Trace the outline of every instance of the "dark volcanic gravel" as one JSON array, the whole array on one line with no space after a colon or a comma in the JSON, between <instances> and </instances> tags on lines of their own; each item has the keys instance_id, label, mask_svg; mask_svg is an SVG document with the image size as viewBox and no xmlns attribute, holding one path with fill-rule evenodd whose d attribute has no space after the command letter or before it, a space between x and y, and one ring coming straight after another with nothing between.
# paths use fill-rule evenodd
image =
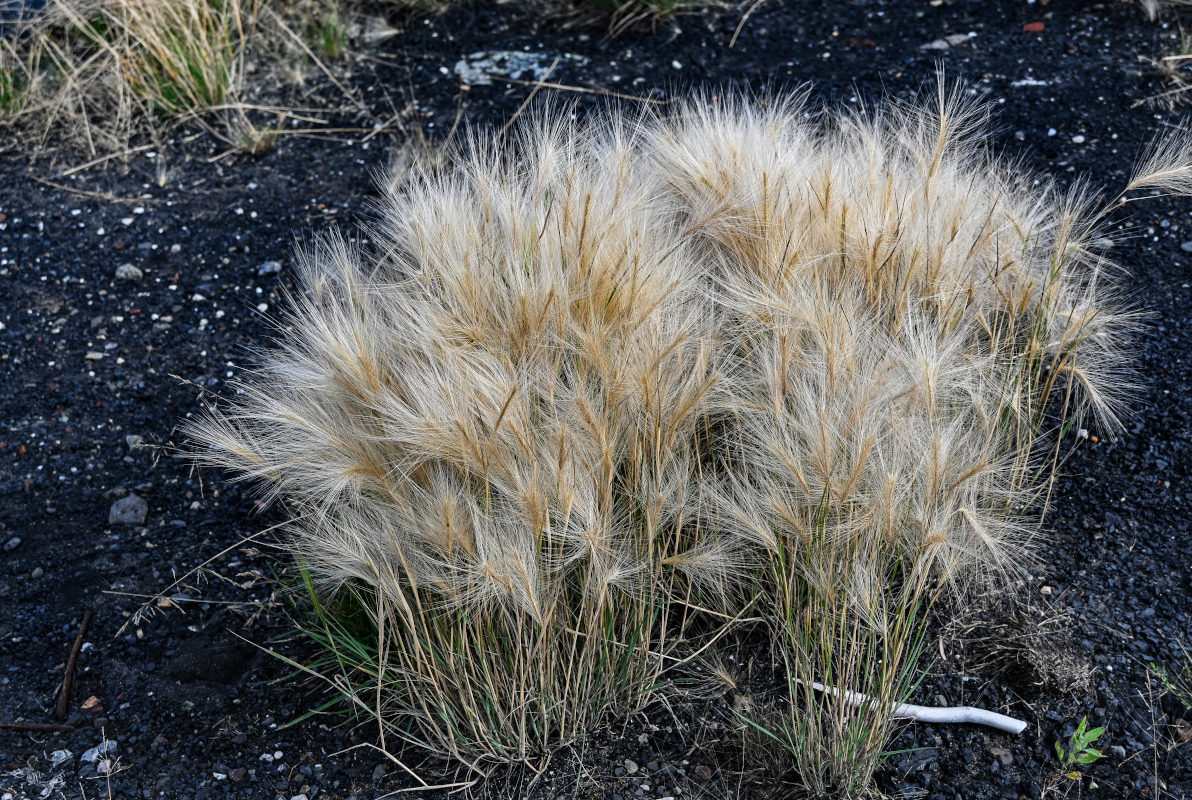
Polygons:
<instances>
[{"instance_id":1,"label":"dark volcanic gravel","mask_svg":"<svg viewBox=\"0 0 1192 800\"><path fill-rule=\"evenodd\" d=\"M754 10L729 48L742 10L704 10L608 38L604 23L509 4L467 3L434 18L393 20L400 34L357 49L338 65L360 105L328 120L345 134L284 136L260 157L232 154L208 135L178 128L169 142L67 175L89 157L28 159L12 140L0 140L0 592L0 721L54 722L54 698L83 612L96 613L82 650L69 712L70 734L0 729L0 797L368 798L415 785L402 768L366 746L373 732L324 716L285 726L321 701L316 687L282 679L290 670L256 646L276 646L299 660L310 655L275 611L269 538L241 540L281 520L219 474L194 472L168 452L177 422L198 409L200 392L218 392L270 335L266 320L291 282L291 244L335 224L358 237L369 214L372 174L389 163L395 122L437 141L456 125L502 125L533 88L523 82L461 85L455 64L474 51L528 51L557 64L550 82L665 101L696 88L788 91L810 81L813 99L852 105L889 93L902 97L930 82L937 63L989 101L997 117L996 150L1065 183L1084 175L1097 187L1120 188L1145 141L1184 115L1136 102L1167 87L1139 56L1156 57L1177 47L1178 32L1123 2L953 0L773 0ZM1063 615L1033 659L1063 658L1092 670L1088 685L1056 678L1043 663L999 671L968 669L974 654L948 646L914 696L917 703L982 705L1027 719L1028 730L1018 738L962 726L913 725L903 731L879 783L890 796L969 799L1038 797L1057 771L1052 745L1083 717L1104 728L1105 758L1087 770L1101 788L1064 787L1072 797L1192 797L1192 743L1179 744L1178 707L1157 698L1147 663L1175 664L1192 638L1189 522L1192 200L1162 199L1140 203L1109 232L1131 296L1150 318L1136 344L1142 384L1128 431L1112 440L1093 428L1058 483L1037 564L1027 566L1024 590L1040 613ZM477 791L490 798L740 797L730 738L716 745L716 704L711 709L650 709L595 738L583 752L562 753L542 775L501 774ZM305 105L348 103L324 76L314 72ZM411 754L411 763L437 784L455 780ZM564 93L582 104L608 102L601 94Z\"/></svg>"}]
</instances>

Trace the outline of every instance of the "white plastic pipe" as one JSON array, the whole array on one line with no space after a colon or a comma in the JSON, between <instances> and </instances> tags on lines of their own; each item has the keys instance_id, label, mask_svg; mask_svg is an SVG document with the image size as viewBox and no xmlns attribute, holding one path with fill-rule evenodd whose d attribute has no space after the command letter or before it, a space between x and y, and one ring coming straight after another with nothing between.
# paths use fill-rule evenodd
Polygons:
<instances>
[{"instance_id":1,"label":"white plastic pipe","mask_svg":"<svg viewBox=\"0 0 1192 800\"><path fill-rule=\"evenodd\" d=\"M1025 730L1027 722L991 711L970 707L929 707L910 704L901 704L893 709L891 717L936 723L969 723L987 726L1016 735ZM872 704L877 703L861 693L848 690L841 690L816 682L811 684L817 691L840 695L850 704L858 706L868 702Z\"/></svg>"}]
</instances>

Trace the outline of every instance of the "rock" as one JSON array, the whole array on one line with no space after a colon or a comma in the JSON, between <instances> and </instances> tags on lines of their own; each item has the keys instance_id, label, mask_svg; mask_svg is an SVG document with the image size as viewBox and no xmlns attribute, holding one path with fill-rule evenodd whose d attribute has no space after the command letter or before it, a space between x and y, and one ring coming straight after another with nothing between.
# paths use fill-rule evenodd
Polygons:
<instances>
[{"instance_id":1,"label":"rock","mask_svg":"<svg viewBox=\"0 0 1192 800\"><path fill-rule=\"evenodd\" d=\"M282 265L279 261L271 260L263 263L257 270L257 274L262 277L271 274L281 273Z\"/></svg>"},{"instance_id":2,"label":"rock","mask_svg":"<svg viewBox=\"0 0 1192 800\"><path fill-rule=\"evenodd\" d=\"M40 578L44 575L44 570L40 567L36 567L31 573L31 578L36 580Z\"/></svg>"},{"instance_id":3,"label":"rock","mask_svg":"<svg viewBox=\"0 0 1192 800\"><path fill-rule=\"evenodd\" d=\"M109 524L120 524L139 525L144 523L148 512L148 504L144 499L135 494L130 494L112 504L109 515Z\"/></svg>"},{"instance_id":4,"label":"rock","mask_svg":"<svg viewBox=\"0 0 1192 800\"><path fill-rule=\"evenodd\" d=\"M144 441L143 436L135 434L125 436L125 440L127 447L131 450L142 446Z\"/></svg>"},{"instance_id":5,"label":"rock","mask_svg":"<svg viewBox=\"0 0 1192 800\"><path fill-rule=\"evenodd\" d=\"M1181 250L1185 252L1192 252L1192 241L1184 241L1180 246Z\"/></svg>"},{"instance_id":6,"label":"rock","mask_svg":"<svg viewBox=\"0 0 1192 800\"><path fill-rule=\"evenodd\" d=\"M1013 763L1013 755L1008 749L1001 747L991 747L990 752L997 760L1002 765L1007 766Z\"/></svg>"},{"instance_id":7,"label":"rock","mask_svg":"<svg viewBox=\"0 0 1192 800\"><path fill-rule=\"evenodd\" d=\"M972 33L958 34L949 35L932 41L920 46L921 50L946 50L959 45L966 43L976 35Z\"/></svg>"},{"instance_id":8,"label":"rock","mask_svg":"<svg viewBox=\"0 0 1192 800\"><path fill-rule=\"evenodd\" d=\"M351 25L348 30L350 38L362 40L368 43L375 43L398 35L400 31L390 26L383 17L375 16L366 17L362 22Z\"/></svg>"},{"instance_id":9,"label":"rock","mask_svg":"<svg viewBox=\"0 0 1192 800\"><path fill-rule=\"evenodd\" d=\"M115 279L123 281L141 281L144 275L142 270L133 264L127 263L119 266L115 273Z\"/></svg>"},{"instance_id":10,"label":"rock","mask_svg":"<svg viewBox=\"0 0 1192 800\"><path fill-rule=\"evenodd\" d=\"M637 773L639 769L638 764L634 761L626 758L623 763L624 768L627 775L633 775Z\"/></svg>"},{"instance_id":11,"label":"rock","mask_svg":"<svg viewBox=\"0 0 1192 800\"><path fill-rule=\"evenodd\" d=\"M84 752L80 757L80 762L93 764L116 753L117 747L117 742L113 740L104 740L101 744L91 748Z\"/></svg>"},{"instance_id":12,"label":"rock","mask_svg":"<svg viewBox=\"0 0 1192 800\"><path fill-rule=\"evenodd\" d=\"M503 78L545 80L555 59L543 52L509 51L481 51L472 53L455 64L454 71L462 83L472 85L492 85L494 78ZM567 63L579 66L586 64L588 59L578 55L566 53L558 57L560 64Z\"/></svg>"},{"instance_id":13,"label":"rock","mask_svg":"<svg viewBox=\"0 0 1192 800\"><path fill-rule=\"evenodd\" d=\"M10 552L15 549L20 545L22 540L18 537L14 536L5 542L3 548L5 552Z\"/></svg>"},{"instance_id":14,"label":"rock","mask_svg":"<svg viewBox=\"0 0 1192 800\"><path fill-rule=\"evenodd\" d=\"M228 778L235 783L242 783L247 777L247 772L245 768L242 767L233 769L228 772Z\"/></svg>"}]
</instances>

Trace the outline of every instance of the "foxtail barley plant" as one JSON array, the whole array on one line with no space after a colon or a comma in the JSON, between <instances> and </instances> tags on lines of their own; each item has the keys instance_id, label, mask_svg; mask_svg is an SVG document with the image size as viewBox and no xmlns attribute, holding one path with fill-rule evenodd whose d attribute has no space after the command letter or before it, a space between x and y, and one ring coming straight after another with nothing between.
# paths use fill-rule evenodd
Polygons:
<instances>
[{"instance_id":1,"label":"foxtail barley plant","mask_svg":"<svg viewBox=\"0 0 1192 800\"><path fill-rule=\"evenodd\" d=\"M1113 266L1097 246L1098 227L1139 188L1186 193L1191 186L1187 140L1158 145L1121 196L1101 206L1082 183L1067 191L1017 173L987 153L983 110L942 88L936 102L813 116L801 100L695 100L668 116L644 119L609 113L579 124L555 107L491 144L474 141L435 167L414 167L387 188L372 250L329 239L301 260L301 287L275 345L233 403L191 425L207 462L230 468L285 503L293 516L292 550L311 582L337 687L381 723L382 734L472 764L539 760L607 716L639 706L661 691L689 625L755 615L771 628L788 677L786 703L744 723L746 741L783 754L785 770L809 791L847 797L864 791L890 733L889 709L910 692L928 613L939 593L1001 580L1028 551L1064 436L1088 412L1111 432L1122 418L1134 317L1116 296ZM860 705L813 689L815 681L873 698Z\"/></svg>"},{"instance_id":2,"label":"foxtail barley plant","mask_svg":"<svg viewBox=\"0 0 1192 800\"><path fill-rule=\"evenodd\" d=\"M581 733L607 712L631 710L651 696L677 615L669 593L683 584L715 591L724 571L720 543L699 521L694 499L707 397L715 384L710 309L693 276L699 272L692 251L650 199L652 185L639 179L628 128L588 132L544 124L523 134L517 154L479 146L445 174L416 170L384 201L381 254L366 257L333 240L302 263L304 291L286 323L292 327L233 412L208 418L195 432L214 447L211 459L264 482L294 512L294 552L327 593L347 592L368 611L377 640L372 647L374 708L388 733L465 761L533 761Z\"/></svg>"}]
</instances>

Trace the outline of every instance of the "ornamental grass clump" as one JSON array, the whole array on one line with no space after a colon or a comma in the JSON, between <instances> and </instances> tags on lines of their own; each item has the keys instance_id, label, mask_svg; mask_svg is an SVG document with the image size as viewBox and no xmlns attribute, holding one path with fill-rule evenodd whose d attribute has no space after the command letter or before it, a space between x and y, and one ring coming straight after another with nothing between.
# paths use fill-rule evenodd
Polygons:
<instances>
[{"instance_id":1,"label":"ornamental grass clump","mask_svg":"<svg viewBox=\"0 0 1192 800\"><path fill-rule=\"evenodd\" d=\"M801 101L693 103L652 133L648 156L693 238L717 300L723 380L712 415L728 422L717 429L716 465L702 474L716 526L748 544L762 560L759 604L780 642L789 682L785 710L769 721L745 720L764 748L785 751L785 766L806 791L850 797L866 788L893 725L890 710L907 698L928 612L940 592L1003 579L1027 552L1040 493L1049 486L1062 433L1091 410L1110 431L1117 427L1128 384L1132 316L1116 298L1111 265L1093 243L1099 220L1082 185L1066 193L1016 174L992 158L979 141L986 131L983 111L942 88L935 104L814 117ZM1130 188L1158 181L1188 160L1170 146Z\"/></svg>"},{"instance_id":2,"label":"ornamental grass clump","mask_svg":"<svg viewBox=\"0 0 1192 800\"><path fill-rule=\"evenodd\" d=\"M295 300L282 337L232 410L203 420L192 432L213 447L209 459L259 481L294 514L292 550L330 607L348 597L373 637L344 648L341 629L324 631L337 659L353 662L354 695L383 723L383 733L469 763L535 761L583 732L610 711L631 711L651 696L685 608L679 601L697 592L721 592L726 555L700 520L694 503L708 394L714 385L711 313L696 281L698 265L637 170L627 130L587 130L542 124L511 148L477 146L444 173L418 169L384 198L378 248L365 254L333 239L307 255L301 266L303 293Z\"/></svg>"},{"instance_id":3,"label":"ornamental grass clump","mask_svg":"<svg viewBox=\"0 0 1192 800\"><path fill-rule=\"evenodd\" d=\"M744 720L745 741L806 791L837 797L863 793L891 735L892 710L912 692L929 613L940 594L1002 581L1028 553L1065 434L1090 411L1108 431L1118 427L1128 383L1132 315L1114 291L1114 268L1097 244L1098 226L1138 188L1188 192L1189 143L1174 139L1156 148L1121 196L1099 207L1081 184L1067 191L1013 171L987 153L982 110L941 89L937 102L859 113L811 114L800 99L696 100L664 118L628 118L613 111L581 123L554 107L487 145L476 139L437 166L415 166L386 187L371 248L329 239L300 259L300 289L263 364L227 409L209 412L189 430L210 448L202 458L253 480L294 515L290 545L313 594L328 678L358 708L380 721L382 742L398 740L468 763L538 762L612 713L623 713L666 691L666 667L708 645L680 646L735 619L762 620L787 676L783 700Z\"/></svg>"}]
</instances>

